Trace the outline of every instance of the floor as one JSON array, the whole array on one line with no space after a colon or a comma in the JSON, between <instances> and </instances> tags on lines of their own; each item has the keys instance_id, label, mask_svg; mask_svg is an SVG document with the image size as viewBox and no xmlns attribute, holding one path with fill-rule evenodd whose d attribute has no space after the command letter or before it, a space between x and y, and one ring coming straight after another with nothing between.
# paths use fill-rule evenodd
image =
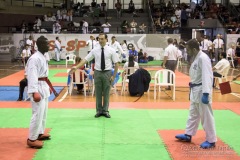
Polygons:
<instances>
[{"instance_id":1,"label":"floor","mask_svg":"<svg viewBox=\"0 0 240 160\"><path fill-rule=\"evenodd\" d=\"M26 140L28 133L29 122L31 115L31 106L28 101L18 102L14 101L10 102L0 102L0 140L0 159L3 160L57 160L63 160L67 159L78 160L116 160L120 159L133 160L168 160L172 159L177 160L187 159L192 160L204 160L207 158L213 160L224 160L229 159L236 160L240 160L240 147L238 143L240 140L239 136L240 129L239 125L240 121L240 85L231 81L232 94L221 95L220 90L215 88L213 91L213 106L218 140L217 145L214 149L208 150L199 149L199 145L205 138L205 134L201 127L191 143L183 143L175 140L174 136L179 133L184 133L188 113L189 103L188 95L189 91L188 85L188 72L189 66L186 65L179 69L176 74L178 80L176 90L176 98L175 102L171 100L171 92L163 88L157 99L153 99L153 87L150 87L150 92L144 94L141 98L129 96L127 92L123 95L120 94L121 84L117 84L117 93L111 93L110 109L111 119L102 118L94 119L95 109L95 97L89 93L86 97L82 94L78 94L75 89L71 97L67 93L68 88L65 83L52 83L55 85L61 85L65 86L58 97L54 101L49 103L49 108L47 126L46 132L50 133L53 138L49 141L44 142L44 148L37 150L26 147ZM15 82L18 87L18 82L21 78L23 67L16 64L0 62L0 76L1 86ZM240 71L236 69L230 69L229 74L229 80L238 75ZM52 65L49 70L66 70L64 65ZM13 79L3 83L5 76L16 76ZM156 70L161 68L149 66L145 69L152 70Z\"/></svg>"}]
</instances>

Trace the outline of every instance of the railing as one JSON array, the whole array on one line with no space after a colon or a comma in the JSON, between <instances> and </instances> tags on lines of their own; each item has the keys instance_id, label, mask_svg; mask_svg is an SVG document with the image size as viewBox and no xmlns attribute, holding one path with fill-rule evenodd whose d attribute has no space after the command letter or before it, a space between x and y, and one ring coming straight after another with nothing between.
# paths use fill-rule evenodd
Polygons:
<instances>
[{"instance_id":1,"label":"railing","mask_svg":"<svg viewBox=\"0 0 240 160\"><path fill-rule=\"evenodd\" d=\"M64 0L5 0L5 4L8 6L23 6L38 7L49 7L53 8L56 7L60 7L60 4L64 4Z\"/></svg>"}]
</instances>

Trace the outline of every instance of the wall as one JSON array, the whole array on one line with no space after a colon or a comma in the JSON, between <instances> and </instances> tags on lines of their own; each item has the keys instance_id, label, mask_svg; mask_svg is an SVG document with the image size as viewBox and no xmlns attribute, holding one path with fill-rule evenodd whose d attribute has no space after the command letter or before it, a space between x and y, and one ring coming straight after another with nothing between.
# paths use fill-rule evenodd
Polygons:
<instances>
[{"instance_id":1,"label":"wall","mask_svg":"<svg viewBox=\"0 0 240 160\"><path fill-rule=\"evenodd\" d=\"M176 34L177 35L172 34L170 35L165 34L161 35L161 34L156 35L152 34L118 34L120 35L115 35L118 41L118 42L122 42L123 40L127 40L127 44L132 43L138 51L141 47L145 53L146 52L150 55L158 59L160 58L160 51L167 47L167 39L171 37L171 38L176 39L179 41L180 37L180 35ZM61 58L64 59L66 55L66 53L77 53L75 54L81 57L86 57L87 53L86 41L90 39L90 35L88 34L61 34L57 35L51 34L34 34L33 36L35 41L36 39L42 35L46 36L48 38L50 46L49 51L50 56L54 58L54 43L55 39L57 36L60 38L63 51L62 52ZM8 34L5 39L10 39L14 42L11 42L11 47L15 46L16 53L11 53L15 57L17 56L18 52L16 48L20 48L21 46L20 45L23 38L23 36L27 38L29 37L29 34ZM108 34L108 38L109 42L111 42L111 38L114 34ZM93 35L94 37L99 36L97 35ZM1 42L0 44L0 49L1 47ZM1 33L0 36L1 38Z\"/></svg>"}]
</instances>

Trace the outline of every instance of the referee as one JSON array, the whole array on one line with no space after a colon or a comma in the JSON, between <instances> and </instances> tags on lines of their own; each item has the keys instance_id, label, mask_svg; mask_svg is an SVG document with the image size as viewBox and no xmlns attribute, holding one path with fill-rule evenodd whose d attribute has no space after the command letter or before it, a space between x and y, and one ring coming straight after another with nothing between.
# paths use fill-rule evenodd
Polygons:
<instances>
[{"instance_id":1,"label":"referee","mask_svg":"<svg viewBox=\"0 0 240 160\"><path fill-rule=\"evenodd\" d=\"M93 49L91 51L80 63L70 70L69 74L73 73L74 72L85 64L95 58L95 59L94 82L96 95L96 112L95 118L97 118L101 116L105 116L107 118L111 118L108 108L109 108L109 94L111 86L116 76L118 70L119 62L119 58L115 50L107 45L106 46L107 39L107 35L103 33L99 33L99 44L101 44L97 46ZM114 74L112 75L111 71L113 66L112 64L114 64Z\"/></svg>"}]
</instances>

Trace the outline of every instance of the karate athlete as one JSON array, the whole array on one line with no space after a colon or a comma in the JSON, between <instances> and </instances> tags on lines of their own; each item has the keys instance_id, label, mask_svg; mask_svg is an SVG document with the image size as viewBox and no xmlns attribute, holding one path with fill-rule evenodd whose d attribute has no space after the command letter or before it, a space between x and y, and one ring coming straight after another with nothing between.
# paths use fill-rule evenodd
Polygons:
<instances>
[{"instance_id":1,"label":"karate athlete","mask_svg":"<svg viewBox=\"0 0 240 160\"><path fill-rule=\"evenodd\" d=\"M44 134L47 115L48 105L48 99L51 93L50 94L51 91L48 84L45 80L45 79L48 75L48 64L44 56L44 52L48 52L49 47L48 45L48 41L44 36L40 36L37 40L38 51L29 58L27 65L27 69L28 89L28 93L30 96L31 103L32 107L32 115L30 123L29 134L28 141L27 139L27 144L29 147L36 148L42 148L43 144L44 143L40 140L45 140L50 139L50 135L45 133Z\"/></svg>"},{"instance_id":2,"label":"karate athlete","mask_svg":"<svg viewBox=\"0 0 240 160\"><path fill-rule=\"evenodd\" d=\"M109 46L115 50L118 55L118 56L120 60L121 63L122 60L122 56L124 53L124 52L119 42L117 40L116 42L116 37L114 36L111 37L111 42Z\"/></svg>"},{"instance_id":3,"label":"karate athlete","mask_svg":"<svg viewBox=\"0 0 240 160\"><path fill-rule=\"evenodd\" d=\"M60 61L60 52L62 51L59 37L56 37L55 44L55 50L54 48L55 51L56 61Z\"/></svg>"},{"instance_id":4,"label":"karate athlete","mask_svg":"<svg viewBox=\"0 0 240 160\"><path fill-rule=\"evenodd\" d=\"M194 39L188 41L186 45L187 52L189 55L194 57L194 61L191 65L189 73L191 79L190 86L190 104L189 115L186 127L185 134L179 134L175 136L179 140L187 142L191 142L191 138L196 134L199 124L200 120L204 130L206 134L206 142L201 143L200 147L206 149L210 148L215 147L215 142L217 141L215 127L215 122L212 109L212 91L213 75L210 58L204 52L200 51L198 41Z\"/></svg>"}]
</instances>

